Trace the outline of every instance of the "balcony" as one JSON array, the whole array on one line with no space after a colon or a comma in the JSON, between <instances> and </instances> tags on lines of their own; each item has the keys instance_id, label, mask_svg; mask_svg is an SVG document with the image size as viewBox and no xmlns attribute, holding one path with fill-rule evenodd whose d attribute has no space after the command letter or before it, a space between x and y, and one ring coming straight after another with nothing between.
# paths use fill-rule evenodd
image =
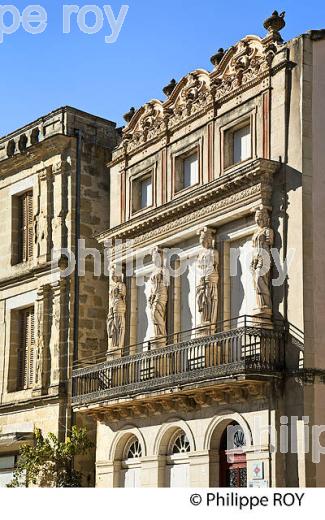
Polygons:
<instances>
[{"instance_id":1,"label":"balcony","mask_svg":"<svg viewBox=\"0 0 325 520\"><path fill-rule=\"evenodd\" d=\"M73 373L73 403L76 408L101 403L116 402L120 400L129 400L154 393L168 393L174 389L209 386L225 380L243 379L253 380L268 377L280 377L284 369L285 363L284 348L286 331L284 322L273 322L266 320L256 322L253 317L245 316L218 325L219 332L213 332L206 327L180 333L164 338L164 346L153 349L150 342L128 348L128 353L141 350L140 352L122 356L122 353L111 353L112 359L75 369Z\"/></svg>"}]
</instances>

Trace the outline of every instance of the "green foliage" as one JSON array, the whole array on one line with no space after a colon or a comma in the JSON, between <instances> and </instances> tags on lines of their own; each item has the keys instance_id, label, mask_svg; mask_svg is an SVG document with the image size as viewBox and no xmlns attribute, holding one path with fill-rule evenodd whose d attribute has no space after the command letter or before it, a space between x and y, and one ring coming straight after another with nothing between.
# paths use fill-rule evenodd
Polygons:
<instances>
[{"instance_id":1,"label":"green foliage","mask_svg":"<svg viewBox=\"0 0 325 520\"><path fill-rule=\"evenodd\" d=\"M73 458L78 455L85 455L93 445L88 438L86 429L80 429L75 426L72 428L71 435L66 437L65 442L60 442L54 434L50 433L44 438L40 429L35 429L35 442L33 446L25 445L21 447L19 460L12 482L7 486L12 488L17 487L27 487L31 486L44 487L81 487L81 474L73 468Z\"/></svg>"}]
</instances>

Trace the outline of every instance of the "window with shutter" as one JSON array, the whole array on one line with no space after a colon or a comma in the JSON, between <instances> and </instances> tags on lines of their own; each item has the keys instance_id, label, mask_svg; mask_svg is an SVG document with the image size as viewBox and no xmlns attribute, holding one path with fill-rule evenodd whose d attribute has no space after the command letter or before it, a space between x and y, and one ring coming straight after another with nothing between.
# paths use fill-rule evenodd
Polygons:
<instances>
[{"instance_id":1,"label":"window with shutter","mask_svg":"<svg viewBox=\"0 0 325 520\"><path fill-rule=\"evenodd\" d=\"M18 355L18 390L22 390L30 388L33 386L35 375L35 344L34 337L35 339L34 320L34 306L20 311L20 339Z\"/></svg>"},{"instance_id":2,"label":"window with shutter","mask_svg":"<svg viewBox=\"0 0 325 520\"><path fill-rule=\"evenodd\" d=\"M28 261L33 255L33 242L34 238L33 233L33 192L32 190L25 193L19 197L19 261L24 262Z\"/></svg>"}]
</instances>

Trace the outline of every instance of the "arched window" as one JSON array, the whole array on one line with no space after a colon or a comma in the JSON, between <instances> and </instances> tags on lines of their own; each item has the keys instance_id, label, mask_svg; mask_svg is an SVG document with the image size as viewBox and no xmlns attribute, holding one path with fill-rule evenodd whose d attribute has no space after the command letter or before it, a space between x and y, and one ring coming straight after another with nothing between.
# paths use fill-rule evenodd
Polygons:
<instances>
[{"instance_id":1,"label":"arched window","mask_svg":"<svg viewBox=\"0 0 325 520\"><path fill-rule=\"evenodd\" d=\"M173 487L184 488L189 487L189 460L188 455L191 450L191 446L188 438L184 431L178 430L172 437L169 444L167 463L167 482L169 487Z\"/></svg>"},{"instance_id":2,"label":"arched window","mask_svg":"<svg viewBox=\"0 0 325 520\"><path fill-rule=\"evenodd\" d=\"M142 448L140 443L137 439L133 439L132 438L131 443L128 443L126 455L126 459L134 459L141 458L142 456Z\"/></svg>"},{"instance_id":3,"label":"arched window","mask_svg":"<svg viewBox=\"0 0 325 520\"><path fill-rule=\"evenodd\" d=\"M124 450L124 455L122 463L122 487L131 488L141 487L141 458L143 454L142 446L138 439L134 436L132 436L127 443Z\"/></svg>"},{"instance_id":4,"label":"arched window","mask_svg":"<svg viewBox=\"0 0 325 520\"><path fill-rule=\"evenodd\" d=\"M172 454L188 453L191 449L190 447L190 443L185 433L182 432L177 435L176 440L174 437L174 442L172 448Z\"/></svg>"}]
</instances>

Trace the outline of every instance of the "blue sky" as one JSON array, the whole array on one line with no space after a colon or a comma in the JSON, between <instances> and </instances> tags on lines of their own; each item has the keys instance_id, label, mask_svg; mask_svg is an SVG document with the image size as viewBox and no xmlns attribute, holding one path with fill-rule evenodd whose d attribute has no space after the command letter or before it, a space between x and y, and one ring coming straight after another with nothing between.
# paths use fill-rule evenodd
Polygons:
<instances>
[{"instance_id":1,"label":"blue sky","mask_svg":"<svg viewBox=\"0 0 325 520\"><path fill-rule=\"evenodd\" d=\"M122 115L132 106L140 106L151 98L163 98L162 88L173 77L178 79L195 68L212 68L208 58L220 47L228 47L247 34L264 35L263 20L275 9L287 12L286 19L287 25L283 33L284 39L289 39L308 30L325 27L325 0L271 0L122 0L70 1L52 0L33 0L45 8L48 14L48 25L44 34L34 35L27 34L22 28L14 34L5 36L0 48L1 75L0 88L0 136L5 134L63 105L71 105L123 124ZM129 9L117 42L113 44L106 44L103 38L111 33L106 19L102 31L95 35L86 35L80 31L73 16L70 34L62 34L62 5L74 3L81 6L94 3L101 7L109 3L117 15L122 3L129 4ZM21 11L33 2L14 0L6 2L16 6Z\"/></svg>"}]
</instances>

